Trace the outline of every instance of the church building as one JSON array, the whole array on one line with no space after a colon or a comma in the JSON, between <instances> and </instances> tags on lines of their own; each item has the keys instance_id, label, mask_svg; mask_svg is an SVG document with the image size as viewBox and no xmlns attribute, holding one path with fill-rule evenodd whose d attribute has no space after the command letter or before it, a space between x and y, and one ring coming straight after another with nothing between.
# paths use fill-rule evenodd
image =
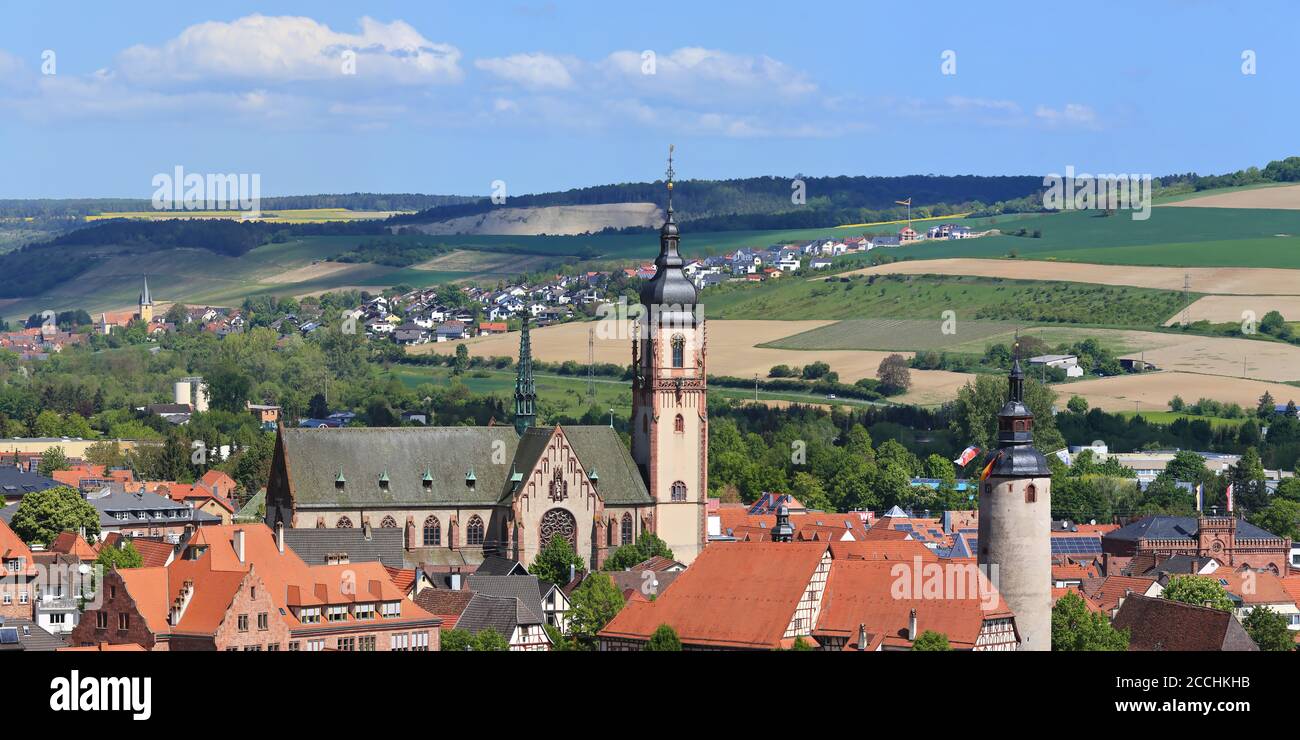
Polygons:
<instances>
[{"instance_id":1,"label":"church building","mask_svg":"<svg viewBox=\"0 0 1300 740\"><path fill-rule=\"evenodd\" d=\"M612 426L541 426L537 423L530 334L527 318L521 330L513 425L331 429L279 428L267 489L265 522L272 528L402 528L411 560L438 565L474 565L491 553L516 558L527 566L551 537L564 536L594 569L621 545L630 544L645 531L662 537L680 562L691 563L706 541L707 461L707 421L704 324L698 313L696 289L684 275L671 199L673 176L670 153L668 177L668 208L654 274L641 291L642 315L632 347L634 366L631 452Z\"/></svg>"}]
</instances>

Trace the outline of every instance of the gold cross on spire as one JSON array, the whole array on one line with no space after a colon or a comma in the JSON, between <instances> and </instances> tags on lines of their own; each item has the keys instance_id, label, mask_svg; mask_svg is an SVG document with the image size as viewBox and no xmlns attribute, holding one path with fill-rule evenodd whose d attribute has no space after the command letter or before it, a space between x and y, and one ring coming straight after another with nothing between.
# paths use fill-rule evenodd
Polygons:
<instances>
[{"instance_id":1,"label":"gold cross on spire","mask_svg":"<svg viewBox=\"0 0 1300 740\"><path fill-rule=\"evenodd\" d=\"M669 144L668 167L666 171L666 179L667 187L670 191L673 187L673 181L675 176L675 172L673 166L673 154L675 145Z\"/></svg>"}]
</instances>

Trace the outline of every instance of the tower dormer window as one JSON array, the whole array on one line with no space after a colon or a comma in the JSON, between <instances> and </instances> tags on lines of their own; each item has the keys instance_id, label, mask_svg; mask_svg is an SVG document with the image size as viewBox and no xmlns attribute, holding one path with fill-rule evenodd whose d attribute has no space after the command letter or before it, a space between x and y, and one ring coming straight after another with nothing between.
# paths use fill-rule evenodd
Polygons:
<instances>
[{"instance_id":1,"label":"tower dormer window","mask_svg":"<svg viewBox=\"0 0 1300 740\"><path fill-rule=\"evenodd\" d=\"M685 338L679 334L673 336L671 340L672 364L672 368L684 368L684 358Z\"/></svg>"}]
</instances>

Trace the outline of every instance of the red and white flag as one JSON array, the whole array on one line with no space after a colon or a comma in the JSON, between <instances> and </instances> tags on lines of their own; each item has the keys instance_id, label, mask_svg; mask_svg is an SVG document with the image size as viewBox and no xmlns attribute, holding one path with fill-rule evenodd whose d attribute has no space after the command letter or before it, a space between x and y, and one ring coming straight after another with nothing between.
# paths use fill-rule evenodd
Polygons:
<instances>
[{"instance_id":1,"label":"red and white flag","mask_svg":"<svg viewBox=\"0 0 1300 740\"><path fill-rule=\"evenodd\" d=\"M1233 510L1233 484L1230 483L1226 490L1226 496L1227 512L1231 513Z\"/></svg>"},{"instance_id":2,"label":"red and white flag","mask_svg":"<svg viewBox=\"0 0 1300 740\"><path fill-rule=\"evenodd\" d=\"M960 467L964 467L980 453L980 448L976 446L968 446L953 462Z\"/></svg>"}]
</instances>

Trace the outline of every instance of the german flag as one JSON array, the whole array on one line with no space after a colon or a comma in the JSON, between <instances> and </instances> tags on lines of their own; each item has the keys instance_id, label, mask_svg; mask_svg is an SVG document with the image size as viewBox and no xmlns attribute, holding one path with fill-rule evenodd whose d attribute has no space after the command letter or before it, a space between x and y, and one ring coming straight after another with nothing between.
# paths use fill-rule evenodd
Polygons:
<instances>
[{"instance_id":1,"label":"german flag","mask_svg":"<svg viewBox=\"0 0 1300 740\"><path fill-rule=\"evenodd\" d=\"M1000 451L992 457L981 473L980 480L982 482L987 479L990 475L994 466L1003 454Z\"/></svg>"}]
</instances>

